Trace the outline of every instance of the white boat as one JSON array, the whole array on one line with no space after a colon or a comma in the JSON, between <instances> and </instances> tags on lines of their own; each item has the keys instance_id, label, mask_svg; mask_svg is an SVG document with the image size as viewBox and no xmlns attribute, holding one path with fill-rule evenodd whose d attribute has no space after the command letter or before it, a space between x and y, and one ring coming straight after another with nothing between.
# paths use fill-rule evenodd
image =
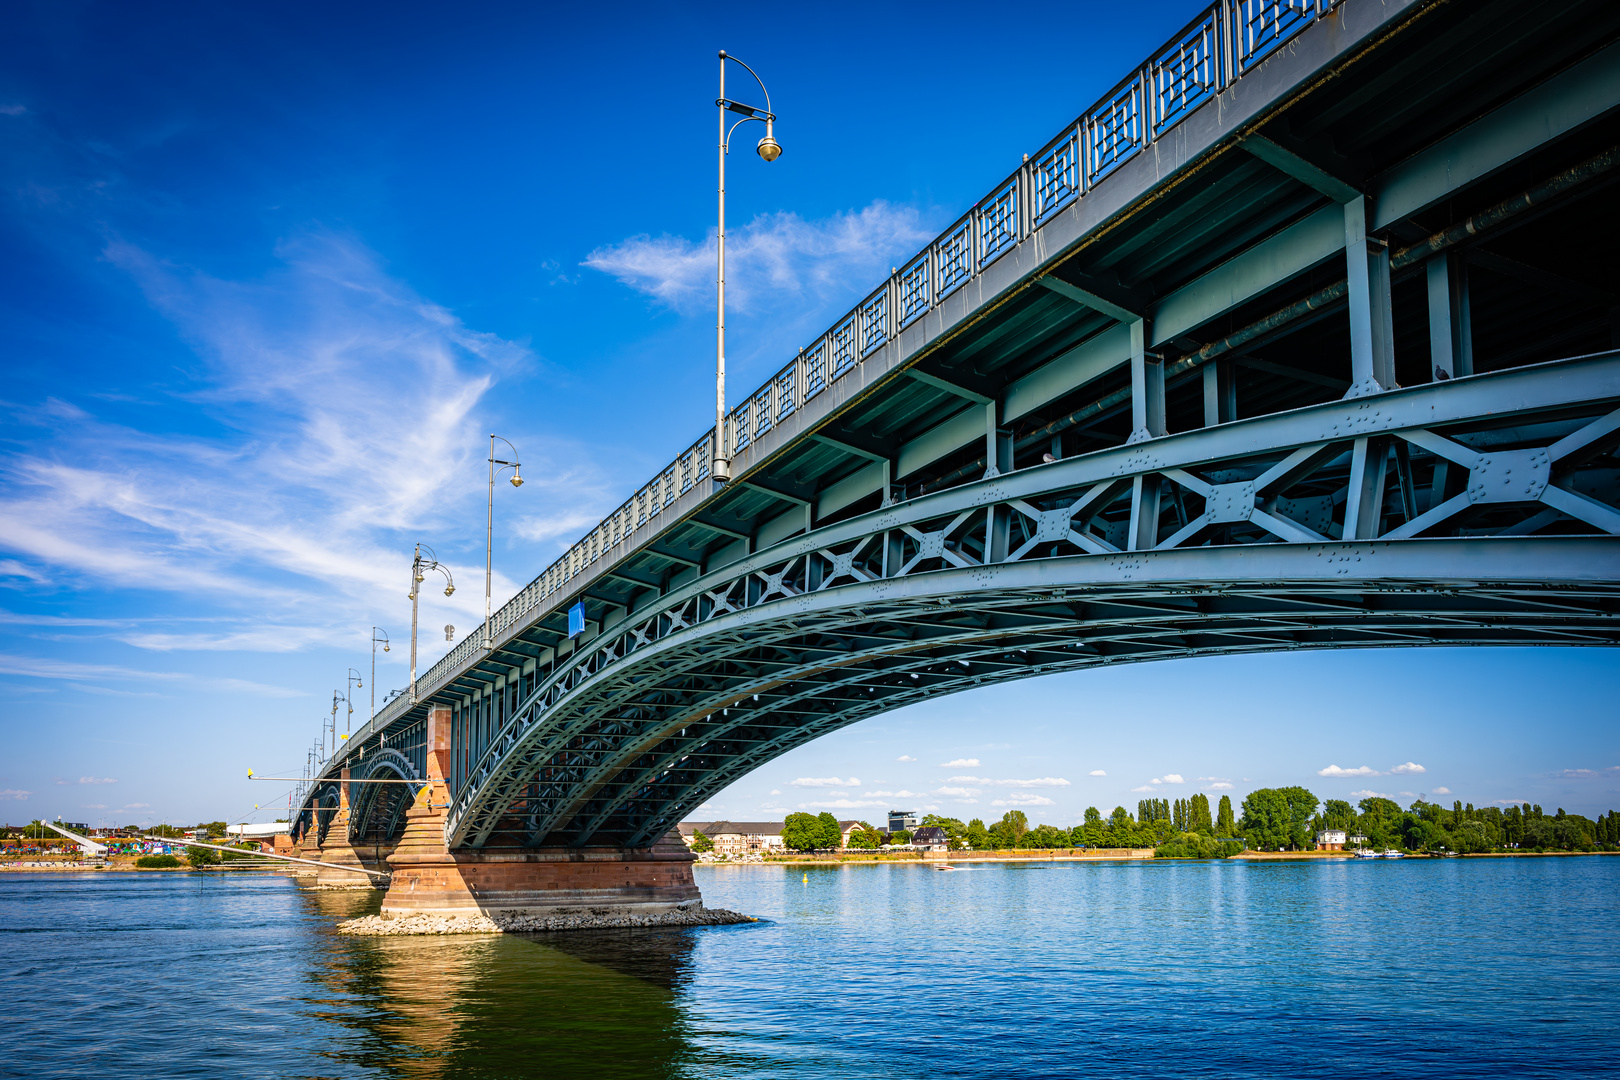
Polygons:
<instances>
[{"instance_id":1,"label":"white boat","mask_svg":"<svg viewBox=\"0 0 1620 1080\"><path fill-rule=\"evenodd\" d=\"M1356 852L1355 857L1361 859L1377 859L1385 857L1383 853L1369 849L1361 849Z\"/></svg>"},{"instance_id":2,"label":"white boat","mask_svg":"<svg viewBox=\"0 0 1620 1080\"><path fill-rule=\"evenodd\" d=\"M1382 854L1382 858L1387 858L1396 859L1405 857L1405 853L1395 849L1386 849Z\"/></svg>"}]
</instances>

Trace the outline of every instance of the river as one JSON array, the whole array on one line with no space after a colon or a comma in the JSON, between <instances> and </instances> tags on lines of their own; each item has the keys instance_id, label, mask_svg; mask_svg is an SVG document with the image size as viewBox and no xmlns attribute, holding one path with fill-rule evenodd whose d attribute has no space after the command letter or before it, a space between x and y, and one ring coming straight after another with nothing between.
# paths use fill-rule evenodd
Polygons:
<instances>
[{"instance_id":1,"label":"river","mask_svg":"<svg viewBox=\"0 0 1620 1080\"><path fill-rule=\"evenodd\" d=\"M24 1077L693 1077L1358 1077L1613 1076L1620 1066L1620 857L1465 859L1461 860L980 864L943 874L915 865L698 867L705 902L761 916L761 923L721 928L445 938L349 938L332 932L336 920L376 910L378 893L303 892L286 878L240 874L1 874L0 1075Z\"/></svg>"}]
</instances>

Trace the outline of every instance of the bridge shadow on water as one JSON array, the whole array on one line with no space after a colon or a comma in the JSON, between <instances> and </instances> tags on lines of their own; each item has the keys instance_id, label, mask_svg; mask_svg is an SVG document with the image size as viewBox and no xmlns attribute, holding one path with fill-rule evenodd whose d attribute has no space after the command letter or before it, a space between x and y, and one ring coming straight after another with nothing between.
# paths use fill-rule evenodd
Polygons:
<instances>
[{"instance_id":1,"label":"bridge shadow on water","mask_svg":"<svg viewBox=\"0 0 1620 1080\"><path fill-rule=\"evenodd\" d=\"M324 1016L351 1028L357 1037L332 1044L333 1075L350 1075L356 1067L384 1076L443 1077L549 1075L563 1077L657 1077L683 1075L692 1055L679 993L689 977L698 930L629 930L522 935L350 938L331 931L321 935L322 961L311 966L312 977L344 1004ZM381 893L304 892L309 913L323 926L377 910ZM318 990L309 1003L322 1010L323 998Z\"/></svg>"}]
</instances>

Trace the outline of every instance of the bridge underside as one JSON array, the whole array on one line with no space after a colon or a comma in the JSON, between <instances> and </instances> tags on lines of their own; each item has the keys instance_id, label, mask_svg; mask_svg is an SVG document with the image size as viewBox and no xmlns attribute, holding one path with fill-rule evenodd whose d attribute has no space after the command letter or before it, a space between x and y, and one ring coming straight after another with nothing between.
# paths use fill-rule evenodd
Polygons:
<instances>
[{"instance_id":1,"label":"bridge underside","mask_svg":"<svg viewBox=\"0 0 1620 1080\"><path fill-rule=\"evenodd\" d=\"M1215 36L1239 31L1230 13L1293 11L1289 43L1218 80L1179 118L1119 141L1134 89L1056 139L741 406L727 423L735 480L714 490L700 442L495 615L488 651L475 633L431 669L418 696L389 703L310 787L300 827L315 823L342 767L395 748L420 772L427 710L449 709L444 837L452 850L651 848L681 816L760 763L844 724L924 698L1015 678L1114 663L1271 650L1428 645L1615 645L1620 566L1620 353L1620 217L1611 210L1620 167L1620 6L1367 0L1285 5L1248 0L1211 9ZM1132 79L1187 79L1204 30L1189 30ZM377 839L399 830L398 806L368 804L351 827ZM584 605L586 632L570 636L567 611Z\"/></svg>"},{"instance_id":2,"label":"bridge underside","mask_svg":"<svg viewBox=\"0 0 1620 1080\"><path fill-rule=\"evenodd\" d=\"M1135 661L1308 648L1364 648L1436 645L1614 645L1620 642L1620 583L1580 580L1603 567L1612 572L1619 552L1610 539L1538 537L1469 541L1264 546L1057 559L928 574L901 598L883 581L849 587L808 604L784 603L726 631L678 636L569 703L573 716L593 718L567 739L536 738L504 764L481 831L467 831L473 845L647 845L728 784L776 756L845 725L929 697L1031 676ZM1071 717L1078 738L1090 723L1105 722L1077 698Z\"/></svg>"}]
</instances>

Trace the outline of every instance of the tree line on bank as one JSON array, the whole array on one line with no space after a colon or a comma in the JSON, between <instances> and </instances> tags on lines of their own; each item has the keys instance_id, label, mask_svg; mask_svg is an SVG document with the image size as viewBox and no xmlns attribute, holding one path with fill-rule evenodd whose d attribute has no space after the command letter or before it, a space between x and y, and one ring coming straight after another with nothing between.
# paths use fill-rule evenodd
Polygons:
<instances>
[{"instance_id":1,"label":"tree line on bank","mask_svg":"<svg viewBox=\"0 0 1620 1080\"><path fill-rule=\"evenodd\" d=\"M1610 811L1594 820L1559 809L1549 815L1538 805L1477 807L1456 800L1450 809L1419 798L1404 810L1395 801L1380 797L1366 797L1354 806L1345 800L1320 800L1304 787L1262 788L1246 795L1237 814L1230 796L1222 795L1214 809L1202 792L1185 799L1140 799L1135 816L1119 805L1105 818L1096 807L1087 808L1081 823L1068 829L1046 824L1030 826L1025 812L1011 809L993 824L928 814L921 825L942 828L953 850L1053 849L1082 847L1154 849L1160 857L1224 858L1244 850L1311 850L1322 830L1344 830L1349 845L1433 852L1479 853L1504 850L1561 851L1620 850L1620 812ZM803 851L841 847L844 837L834 815L789 814L782 830L785 846ZM849 848L869 849L910 843L911 834L901 831L888 836L864 821L849 835Z\"/></svg>"}]
</instances>

